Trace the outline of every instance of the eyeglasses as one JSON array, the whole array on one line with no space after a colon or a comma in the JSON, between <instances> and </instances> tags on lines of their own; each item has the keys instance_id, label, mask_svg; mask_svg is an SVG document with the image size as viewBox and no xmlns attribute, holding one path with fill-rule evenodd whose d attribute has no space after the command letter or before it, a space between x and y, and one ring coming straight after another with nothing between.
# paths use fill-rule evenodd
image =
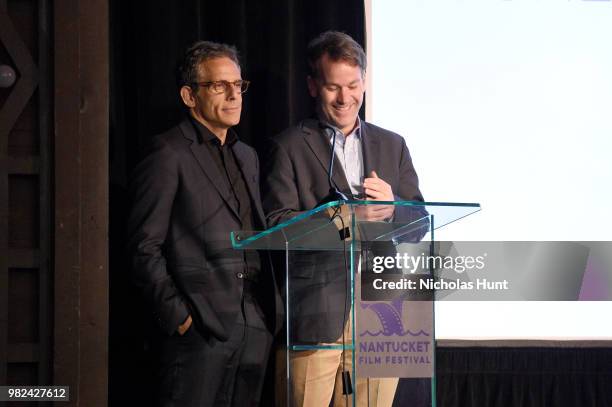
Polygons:
<instances>
[{"instance_id":1,"label":"eyeglasses","mask_svg":"<svg viewBox=\"0 0 612 407\"><path fill-rule=\"evenodd\" d=\"M223 80L218 81L198 82L197 81L197 85L207 88L211 93L215 94L219 94L224 93L229 91L231 86L236 92L241 94L245 93L249 87L250 81L246 80L237 80L233 82Z\"/></svg>"}]
</instances>

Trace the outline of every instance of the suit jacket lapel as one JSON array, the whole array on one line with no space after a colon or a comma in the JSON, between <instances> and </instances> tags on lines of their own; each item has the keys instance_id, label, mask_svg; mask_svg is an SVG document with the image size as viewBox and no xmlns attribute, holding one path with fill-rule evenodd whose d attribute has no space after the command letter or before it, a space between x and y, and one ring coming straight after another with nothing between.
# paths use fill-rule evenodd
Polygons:
<instances>
[{"instance_id":1,"label":"suit jacket lapel","mask_svg":"<svg viewBox=\"0 0 612 407\"><path fill-rule=\"evenodd\" d=\"M237 218L241 219L237 210L230 202L231 192L226 182L223 182L222 175L207 147L197 139L196 131L191 123L187 120L181 122L180 127L186 138L192 140L190 148L196 160L204 173L209 179L227 205Z\"/></svg>"},{"instance_id":2,"label":"suit jacket lapel","mask_svg":"<svg viewBox=\"0 0 612 407\"><path fill-rule=\"evenodd\" d=\"M361 135L363 154L364 178L368 178L372 170L376 171L378 175L382 177L380 171L379 160L381 156L379 140L375 134L368 134L366 131L365 121L361 121Z\"/></svg>"},{"instance_id":3,"label":"suit jacket lapel","mask_svg":"<svg viewBox=\"0 0 612 407\"><path fill-rule=\"evenodd\" d=\"M319 129L318 122L315 120L310 119L302 122L302 128L305 141L324 169L326 174L328 173L330 158L331 160L331 144L323 130ZM343 169L337 157L334 158L332 181L339 190L346 193L350 193L350 189Z\"/></svg>"},{"instance_id":4,"label":"suit jacket lapel","mask_svg":"<svg viewBox=\"0 0 612 407\"><path fill-rule=\"evenodd\" d=\"M240 142L237 142L232 149L242 173L247 189L251 199L252 209L257 216L261 226L265 228L266 226L265 218L260 200L258 178L258 170L253 159L253 154L245 145Z\"/></svg>"}]
</instances>

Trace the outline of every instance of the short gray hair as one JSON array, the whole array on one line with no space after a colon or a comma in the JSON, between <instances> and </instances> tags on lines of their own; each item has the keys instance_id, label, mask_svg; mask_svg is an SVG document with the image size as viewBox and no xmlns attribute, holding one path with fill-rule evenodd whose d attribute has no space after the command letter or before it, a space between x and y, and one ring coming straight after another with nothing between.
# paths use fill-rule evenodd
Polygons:
<instances>
[{"instance_id":1,"label":"short gray hair","mask_svg":"<svg viewBox=\"0 0 612 407\"><path fill-rule=\"evenodd\" d=\"M193 44L185 51L177 69L177 83L178 87L188 86L194 90L197 88L198 76L198 70L201 63L207 60L217 58L226 57L235 62L238 67L240 67L239 59L237 50L234 46L225 44L206 41L198 41Z\"/></svg>"}]
</instances>

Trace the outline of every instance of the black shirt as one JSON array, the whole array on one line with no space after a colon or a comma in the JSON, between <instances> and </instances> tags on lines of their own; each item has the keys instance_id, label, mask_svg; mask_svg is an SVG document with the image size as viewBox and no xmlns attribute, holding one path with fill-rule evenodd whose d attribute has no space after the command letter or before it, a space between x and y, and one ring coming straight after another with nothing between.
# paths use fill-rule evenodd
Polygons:
<instances>
[{"instance_id":1,"label":"black shirt","mask_svg":"<svg viewBox=\"0 0 612 407\"><path fill-rule=\"evenodd\" d=\"M220 139L214 135L211 131L199 122L192 118L191 120L200 136L202 141L208 149L220 172L222 174L223 182L227 184L231 193L228 200L234 207L239 214L242 226L242 230L249 231L255 230L254 226L256 223L253 215L251 198L248 192L244 175L236 159L232 148L238 140L238 136L233 130L229 129L226 136L225 142L222 146ZM261 268L261 261L258 252L253 250L243 250L245 265L244 278L251 280L257 280L259 272Z\"/></svg>"}]
</instances>

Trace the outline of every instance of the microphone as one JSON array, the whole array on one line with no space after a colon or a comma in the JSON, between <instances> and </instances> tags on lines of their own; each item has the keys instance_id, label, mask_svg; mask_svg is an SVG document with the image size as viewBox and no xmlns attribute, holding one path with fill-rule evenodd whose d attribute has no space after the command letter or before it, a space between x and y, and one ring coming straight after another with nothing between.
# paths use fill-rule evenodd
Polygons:
<instances>
[{"instance_id":1,"label":"microphone","mask_svg":"<svg viewBox=\"0 0 612 407\"><path fill-rule=\"evenodd\" d=\"M332 137L331 150L331 158L329 163L328 172L328 177L329 191L328 195L321 200L319 204L320 205L330 202L337 201L348 201L349 199L346 195L338 190L335 186L332 181L333 173L333 167L335 156L335 150L336 138L337 134L340 130L334 126L331 125L325 122L319 122L319 126L323 129L326 134L327 135Z\"/></svg>"},{"instance_id":2,"label":"microphone","mask_svg":"<svg viewBox=\"0 0 612 407\"><path fill-rule=\"evenodd\" d=\"M327 196L323 198L319 205L335 201L348 201L349 199L346 195L339 191L332 182L333 172L333 168L335 157L335 146L337 133L341 131L336 127L324 122L319 122L319 126L323 129L327 136L332 136L331 149L331 156L328 169L328 176L329 192ZM344 327L343 329L342 340L343 344L342 359L342 394L347 396L353 393L352 382L350 372L345 369L345 364L344 359L346 356L344 349ZM340 240L344 241L350 238L350 229L348 225L345 225L343 220L341 219L342 226L340 227L339 232ZM347 263L346 256L346 250L344 251L345 261L345 267ZM345 284L348 284L348 274L346 277ZM342 327L347 323L344 319ZM332 218L333 221L335 215Z\"/></svg>"}]
</instances>

